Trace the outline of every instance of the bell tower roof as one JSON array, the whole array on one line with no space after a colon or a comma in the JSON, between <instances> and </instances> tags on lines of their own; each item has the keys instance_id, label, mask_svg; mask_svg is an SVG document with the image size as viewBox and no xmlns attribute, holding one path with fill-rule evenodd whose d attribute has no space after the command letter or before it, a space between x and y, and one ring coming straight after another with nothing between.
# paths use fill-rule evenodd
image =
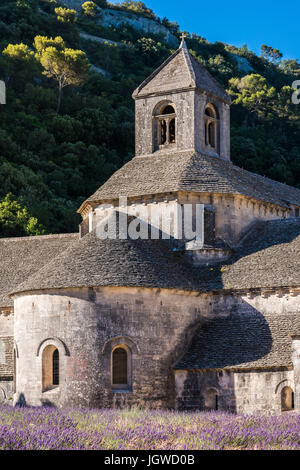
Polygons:
<instances>
[{"instance_id":1,"label":"bell tower roof","mask_svg":"<svg viewBox=\"0 0 300 470\"><path fill-rule=\"evenodd\" d=\"M224 89L196 59L190 54L185 41L185 36L182 34L182 40L178 49L159 67L147 78L143 81L141 85L134 91L132 95L134 99L144 98L148 96L163 95L169 93L184 91L188 91L197 89L202 92L206 93L228 104L231 104L231 99Z\"/></svg>"}]
</instances>

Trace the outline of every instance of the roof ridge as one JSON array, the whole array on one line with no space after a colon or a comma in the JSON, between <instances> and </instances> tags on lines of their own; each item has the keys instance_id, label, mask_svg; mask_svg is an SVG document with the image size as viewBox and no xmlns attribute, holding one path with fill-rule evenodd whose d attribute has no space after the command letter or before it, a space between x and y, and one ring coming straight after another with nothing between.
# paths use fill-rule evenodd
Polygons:
<instances>
[{"instance_id":1,"label":"roof ridge","mask_svg":"<svg viewBox=\"0 0 300 470\"><path fill-rule=\"evenodd\" d=\"M300 189L262 176L235 165L231 162L216 156L212 156L193 150L181 152L174 149L174 153L156 153L146 156L136 156L117 171L83 203L79 211L87 204L114 199L118 199L119 196L134 197L173 192L180 190L186 191L231 194L238 194L264 202L287 208L292 204L300 207Z\"/></svg>"},{"instance_id":2,"label":"roof ridge","mask_svg":"<svg viewBox=\"0 0 300 470\"><path fill-rule=\"evenodd\" d=\"M183 52L184 58L186 62L186 64L191 75L193 83L193 86L196 86L196 78L195 71L194 71L191 59L191 55L187 47L185 48L182 47L181 49Z\"/></svg>"},{"instance_id":3,"label":"roof ridge","mask_svg":"<svg viewBox=\"0 0 300 470\"><path fill-rule=\"evenodd\" d=\"M258 174L239 166L234 164L231 161L231 163L233 167L243 171L251 175L254 175L259 178L264 180L269 183L269 181L272 185L274 183L280 185L290 188L295 189L293 190L299 191L299 195L300 193L300 189L294 186L292 186L286 183L283 183L268 177L267 176Z\"/></svg>"},{"instance_id":4,"label":"roof ridge","mask_svg":"<svg viewBox=\"0 0 300 470\"><path fill-rule=\"evenodd\" d=\"M186 166L186 170L192 167L195 162L193 159L199 159L199 157L204 157L207 164L208 163L209 164L213 171L217 172L218 175L224 178L226 178L226 180L231 186L232 190L234 190L238 193L240 193L240 182L235 182L230 179L228 179L228 175L224 175L221 168L217 165L221 162L219 161L223 162L224 165L235 169L242 170L241 168L234 165L233 165L231 161L224 160L219 157L211 156L213 157L206 158L206 155L203 154L198 152L194 152L191 156L190 160ZM184 180L184 175L182 172L180 179L180 183L185 181ZM218 164L214 165L216 163ZM216 161L217 158L217 162Z\"/></svg>"},{"instance_id":5,"label":"roof ridge","mask_svg":"<svg viewBox=\"0 0 300 470\"><path fill-rule=\"evenodd\" d=\"M231 104L231 100L232 101L230 96L222 86L210 73L187 49L191 62L194 62L196 65L201 71L201 72L206 74L219 89L222 93L229 101Z\"/></svg>"},{"instance_id":6,"label":"roof ridge","mask_svg":"<svg viewBox=\"0 0 300 470\"><path fill-rule=\"evenodd\" d=\"M60 239L78 236L79 239L79 233L77 232L72 232L74 233L54 234L41 235L33 236L13 237L9 237L1 238L0 236L0 242L7 241L27 241L51 239Z\"/></svg>"},{"instance_id":7,"label":"roof ridge","mask_svg":"<svg viewBox=\"0 0 300 470\"><path fill-rule=\"evenodd\" d=\"M180 53L182 49L178 48L175 52L168 57L164 62L147 77L134 91L132 94L132 97L135 98L140 92L156 75L175 57Z\"/></svg>"}]
</instances>

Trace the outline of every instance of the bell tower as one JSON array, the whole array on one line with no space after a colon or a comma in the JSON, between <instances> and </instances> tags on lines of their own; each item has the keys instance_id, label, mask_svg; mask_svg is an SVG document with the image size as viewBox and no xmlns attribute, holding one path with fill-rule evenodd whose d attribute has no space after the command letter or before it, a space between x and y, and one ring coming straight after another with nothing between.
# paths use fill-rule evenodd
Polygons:
<instances>
[{"instance_id":1,"label":"bell tower","mask_svg":"<svg viewBox=\"0 0 300 470\"><path fill-rule=\"evenodd\" d=\"M183 34L180 47L153 73L134 91L133 96L135 101L136 151L136 156L152 155L157 153L182 152L187 151L196 152L230 160L230 108L231 100L222 87L196 59L189 52Z\"/></svg>"}]
</instances>

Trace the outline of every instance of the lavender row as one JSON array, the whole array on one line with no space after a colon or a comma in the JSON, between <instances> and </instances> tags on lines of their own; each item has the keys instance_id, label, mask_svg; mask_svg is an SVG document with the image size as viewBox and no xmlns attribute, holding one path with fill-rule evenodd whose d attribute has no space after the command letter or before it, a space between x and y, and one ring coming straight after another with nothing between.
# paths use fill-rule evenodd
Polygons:
<instances>
[{"instance_id":1,"label":"lavender row","mask_svg":"<svg viewBox=\"0 0 300 470\"><path fill-rule=\"evenodd\" d=\"M151 411L135 409L126 410L96 409L92 410L80 409L61 410L49 407L34 408L26 407L22 408L4 406L0 408L0 449L28 450L47 449L53 450L108 449L146 449L174 450L185 449L195 450L214 449L218 450L225 449L300 449L300 416L292 413L286 413L280 416L245 416L219 412L195 412Z\"/></svg>"}]
</instances>

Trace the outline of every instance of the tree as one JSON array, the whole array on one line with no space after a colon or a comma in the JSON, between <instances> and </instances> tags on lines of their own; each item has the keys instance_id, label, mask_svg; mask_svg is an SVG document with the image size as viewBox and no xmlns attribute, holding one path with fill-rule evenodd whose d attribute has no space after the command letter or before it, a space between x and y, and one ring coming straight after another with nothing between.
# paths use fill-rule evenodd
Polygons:
<instances>
[{"instance_id":1,"label":"tree","mask_svg":"<svg viewBox=\"0 0 300 470\"><path fill-rule=\"evenodd\" d=\"M34 46L38 54L40 54L48 47L54 47L59 50L64 50L66 46L65 42L61 36L58 36L53 39L52 37L50 38L43 36L35 36L34 41Z\"/></svg>"},{"instance_id":2,"label":"tree","mask_svg":"<svg viewBox=\"0 0 300 470\"><path fill-rule=\"evenodd\" d=\"M175 21L169 21L167 17L163 17L161 21L161 24L165 26L173 33L178 33L180 32L178 23Z\"/></svg>"},{"instance_id":3,"label":"tree","mask_svg":"<svg viewBox=\"0 0 300 470\"><path fill-rule=\"evenodd\" d=\"M160 53L160 44L155 42L153 39L149 38L141 38L136 42L136 47L139 52L140 53L144 55L146 63L150 65L152 61L158 58Z\"/></svg>"},{"instance_id":4,"label":"tree","mask_svg":"<svg viewBox=\"0 0 300 470\"><path fill-rule=\"evenodd\" d=\"M21 43L22 44L9 44L3 51L3 55L5 60L4 67L7 73L6 80L8 82L13 78L14 85L18 85L18 88L26 81L36 73L41 73L38 70L38 63L36 59L33 51L25 44Z\"/></svg>"},{"instance_id":5,"label":"tree","mask_svg":"<svg viewBox=\"0 0 300 470\"><path fill-rule=\"evenodd\" d=\"M299 121L299 114L297 107L292 103L292 99L293 89L289 86L283 86L277 94L276 107L276 112L277 116L281 119L280 122L280 127L284 125L284 122L293 121Z\"/></svg>"},{"instance_id":6,"label":"tree","mask_svg":"<svg viewBox=\"0 0 300 470\"><path fill-rule=\"evenodd\" d=\"M86 16L95 17L96 17L97 13L97 8L96 4L92 1L88 1L84 3L83 2L82 7L83 12Z\"/></svg>"},{"instance_id":7,"label":"tree","mask_svg":"<svg viewBox=\"0 0 300 470\"><path fill-rule=\"evenodd\" d=\"M272 110L273 101L276 95L276 91L274 87L269 87L265 78L258 74L249 74L240 79L236 78L229 79L229 83L230 87L228 93L235 98L234 103L237 104L241 104L251 112L252 116L252 125L255 125L255 117L257 116L261 118L269 117Z\"/></svg>"},{"instance_id":8,"label":"tree","mask_svg":"<svg viewBox=\"0 0 300 470\"><path fill-rule=\"evenodd\" d=\"M59 7L54 9L57 16L57 20L61 22L66 23L74 24L76 21L76 17L77 13L75 10L71 9L63 8L64 7Z\"/></svg>"},{"instance_id":9,"label":"tree","mask_svg":"<svg viewBox=\"0 0 300 470\"><path fill-rule=\"evenodd\" d=\"M38 0L17 0L16 5L17 7L30 8L36 11L38 8Z\"/></svg>"},{"instance_id":10,"label":"tree","mask_svg":"<svg viewBox=\"0 0 300 470\"><path fill-rule=\"evenodd\" d=\"M144 2L140 1L129 0L125 0L120 4L116 4L122 8L133 11L137 13L139 13L143 14L143 15L155 20L156 19L156 15L153 11L153 10L147 7Z\"/></svg>"},{"instance_id":11,"label":"tree","mask_svg":"<svg viewBox=\"0 0 300 470\"><path fill-rule=\"evenodd\" d=\"M289 59L289 60L284 59L281 63L280 66L281 69L288 73L290 73L296 75L300 74L300 65L298 61L298 60Z\"/></svg>"},{"instance_id":12,"label":"tree","mask_svg":"<svg viewBox=\"0 0 300 470\"><path fill-rule=\"evenodd\" d=\"M101 8L107 8L108 6L107 1L105 0L94 0L94 4L95 3Z\"/></svg>"},{"instance_id":13,"label":"tree","mask_svg":"<svg viewBox=\"0 0 300 470\"><path fill-rule=\"evenodd\" d=\"M39 224L37 219L31 216L26 207L23 207L19 201L10 193L5 196L5 197L0 203L0 231L1 237L26 236L32 236L44 234L45 232L44 228Z\"/></svg>"},{"instance_id":14,"label":"tree","mask_svg":"<svg viewBox=\"0 0 300 470\"><path fill-rule=\"evenodd\" d=\"M277 63L282 59L283 55L279 50L263 44L261 47L261 56L267 60L268 60L274 63Z\"/></svg>"},{"instance_id":15,"label":"tree","mask_svg":"<svg viewBox=\"0 0 300 470\"><path fill-rule=\"evenodd\" d=\"M66 48L64 43L61 37L56 37L55 39L43 37L39 37L34 41L37 48L37 55L44 70L43 74L50 78L54 78L58 82L59 90L57 106L57 113L59 113L61 104L62 94L63 88L70 85L78 86L85 81L89 67L89 63L85 53L83 51Z\"/></svg>"},{"instance_id":16,"label":"tree","mask_svg":"<svg viewBox=\"0 0 300 470\"><path fill-rule=\"evenodd\" d=\"M232 68L221 54L217 54L216 56L212 57L209 58L208 63L209 70L213 75L217 77L219 74L221 80L223 77L229 79L232 75Z\"/></svg>"}]
</instances>

